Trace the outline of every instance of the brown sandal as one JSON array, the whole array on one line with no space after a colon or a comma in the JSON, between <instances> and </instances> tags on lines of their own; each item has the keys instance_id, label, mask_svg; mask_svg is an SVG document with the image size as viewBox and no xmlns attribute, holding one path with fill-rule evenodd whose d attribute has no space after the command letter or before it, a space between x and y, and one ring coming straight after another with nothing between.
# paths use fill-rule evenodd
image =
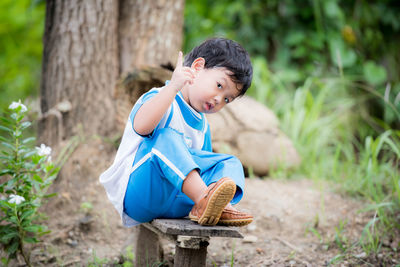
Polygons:
<instances>
[{"instance_id":1,"label":"brown sandal","mask_svg":"<svg viewBox=\"0 0 400 267\"><path fill-rule=\"evenodd\" d=\"M253 220L253 216L247 213L239 211L232 207L226 207L223 211L220 218L218 223L219 225L234 226L244 226L250 224Z\"/></svg>"},{"instance_id":2,"label":"brown sandal","mask_svg":"<svg viewBox=\"0 0 400 267\"><path fill-rule=\"evenodd\" d=\"M198 203L194 205L189 215L190 219L197 222L201 225L216 225L218 222L223 211L227 204L231 201L235 194L236 190L236 184L231 178L226 177L221 179L216 183L209 185L205 195Z\"/></svg>"}]
</instances>

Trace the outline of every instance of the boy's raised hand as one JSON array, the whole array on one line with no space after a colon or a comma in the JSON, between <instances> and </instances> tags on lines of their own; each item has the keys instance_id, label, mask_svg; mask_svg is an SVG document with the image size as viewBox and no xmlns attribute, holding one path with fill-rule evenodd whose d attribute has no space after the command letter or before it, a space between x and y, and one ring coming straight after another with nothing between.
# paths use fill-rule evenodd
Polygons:
<instances>
[{"instance_id":1,"label":"boy's raised hand","mask_svg":"<svg viewBox=\"0 0 400 267\"><path fill-rule=\"evenodd\" d=\"M170 83L177 91L179 91L185 86L189 84L192 84L195 77L194 71L189 67L187 67L183 66L183 54L180 50L179 52L175 70L174 69Z\"/></svg>"}]
</instances>

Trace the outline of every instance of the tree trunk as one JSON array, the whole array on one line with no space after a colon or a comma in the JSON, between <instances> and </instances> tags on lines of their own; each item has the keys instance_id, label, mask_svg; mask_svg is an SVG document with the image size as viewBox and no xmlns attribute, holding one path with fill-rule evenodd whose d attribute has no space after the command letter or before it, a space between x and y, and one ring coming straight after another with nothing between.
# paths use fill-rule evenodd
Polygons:
<instances>
[{"instance_id":1,"label":"tree trunk","mask_svg":"<svg viewBox=\"0 0 400 267\"><path fill-rule=\"evenodd\" d=\"M140 68L144 66L157 66L171 64L175 64L179 49L181 49L182 41L183 16L184 0L178 0L172 1L164 0L142 1L120 0L119 33L119 45L120 73L125 73L135 68Z\"/></svg>"},{"instance_id":2,"label":"tree trunk","mask_svg":"<svg viewBox=\"0 0 400 267\"><path fill-rule=\"evenodd\" d=\"M166 64L175 60L182 41L183 12L184 0L175 1L159 0L144 1L134 0L89 0L85 1L73 0L66 1L58 0L47 0L41 90L41 109L43 114L39 124L39 139L48 144L54 146L78 133L89 135L97 134L103 136L108 136L116 131L116 112L117 106L115 89L121 74L131 71L142 66Z\"/></svg>"},{"instance_id":3,"label":"tree trunk","mask_svg":"<svg viewBox=\"0 0 400 267\"><path fill-rule=\"evenodd\" d=\"M118 35L117 31L118 21L118 2L94 0L86 1L73 0L69 1L55 0L47 0L44 40L44 47L41 92L41 107L44 118L39 128L39 138L52 145L57 145L61 140L66 139L78 132L79 128L86 134L96 134L107 135L114 126L114 109L112 101L112 89L118 77ZM65 104L60 108L60 103ZM60 124L60 127L53 127Z\"/></svg>"}]
</instances>

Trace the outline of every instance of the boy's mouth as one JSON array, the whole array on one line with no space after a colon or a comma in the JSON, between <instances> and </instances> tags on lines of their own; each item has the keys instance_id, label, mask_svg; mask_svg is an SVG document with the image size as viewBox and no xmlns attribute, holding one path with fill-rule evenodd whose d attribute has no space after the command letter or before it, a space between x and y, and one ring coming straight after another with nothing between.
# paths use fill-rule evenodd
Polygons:
<instances>
[{"instance_id":1,"label":"boy's mouth","mask_svg":"<svg viewBox=\"0 0 400 267\"><path fill-rule=\"evenodd\" d=\"M205 107L206 111L209 111L213 109L214 107L214 105L210 103L206 102Z\"/></svg>"}]
</instances>

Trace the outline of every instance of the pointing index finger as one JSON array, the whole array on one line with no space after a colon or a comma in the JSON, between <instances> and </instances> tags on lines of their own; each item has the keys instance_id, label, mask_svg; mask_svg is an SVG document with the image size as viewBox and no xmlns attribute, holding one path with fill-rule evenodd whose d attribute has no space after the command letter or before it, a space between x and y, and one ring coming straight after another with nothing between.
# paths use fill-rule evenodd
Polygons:
<instances>
[{"instance_id":1,"label":"pointing index finger","mask_svg":"<svg viewBox=\"0 0 400 267\"><path fill-rule=\"evenodd\" d=\"M179 51L178 56L177 62L176 64L176 68L178 67L182 67L183 65L183 55L182 51Z\"/></svg>"}]
</instances>

